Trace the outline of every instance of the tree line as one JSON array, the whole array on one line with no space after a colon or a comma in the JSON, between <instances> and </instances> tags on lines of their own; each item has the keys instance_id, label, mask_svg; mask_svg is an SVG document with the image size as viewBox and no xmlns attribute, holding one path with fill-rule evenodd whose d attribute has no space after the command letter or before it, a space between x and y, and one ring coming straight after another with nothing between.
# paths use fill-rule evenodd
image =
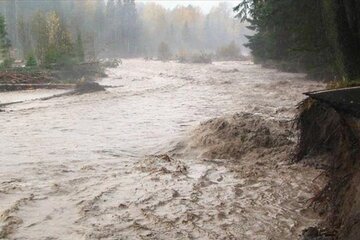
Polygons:
<instances>
[{"instance_id":1,"label":"tree line","mask_svg":"<svg viewBox=\"0 0 360 240\"><path fill-rule=\"evenodd\" d=\"M56 62L66 63L106 57L129 57L146 56L151 57L157 54L159 47L166 45L168 51L174 54L197 51L214 52L232 42L238 49L246 40L243 34L248 31L243 23L234 19L231 9L225 4L221 4L206 14L202 13L199 8L188 6L180 6L172 10L166 9L159 5L152 3L137 3L133 0L98 0L42 1L30 0L24 1L13 0L9 1L0 1L0 9L5 17L7 27L8 37L12 44L12 48L18 51L12 54L43 65L50 65Z\"/></svg>"},{"instance_id":2,"label":"tree line","mask_svg":"<svg viewBox=\"0 0 360 240\"><path fill-rule=\"evenodd\" d=\"M279 0L242 0L238 6L234 9L237 13L237 17L250 23L249 28L257 33L249 37L249 42L247 45L252 51L254 58L259 61L267 61L272 60L277 62L278 66L291 70L299 70L307 72L311 75L317 77L322 78L355 81L360 79L360 2L356 0L349 0L345 1L337 0L303 0L299 1Z\"/></svg>"}]
</instances>

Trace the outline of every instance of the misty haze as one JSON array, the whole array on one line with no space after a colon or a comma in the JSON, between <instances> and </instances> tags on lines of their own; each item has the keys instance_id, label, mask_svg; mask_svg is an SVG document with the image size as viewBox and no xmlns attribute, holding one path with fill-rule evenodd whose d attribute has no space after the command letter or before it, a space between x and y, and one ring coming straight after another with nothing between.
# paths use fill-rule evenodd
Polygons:
<instances>
[{"instance_id":1,"label":"misty haze","mask_svg":"<svg viewBox=\"0 0 360 240\"><path fill-rule=\"evenodd\" d=\"M359 0L339 1L239 0L223 1L49 0L0 0L0 239L43 239L165 239L358 240L360 235L360 189L358 185L360 177L360 4Z\"/></svg>"}]
</instances>

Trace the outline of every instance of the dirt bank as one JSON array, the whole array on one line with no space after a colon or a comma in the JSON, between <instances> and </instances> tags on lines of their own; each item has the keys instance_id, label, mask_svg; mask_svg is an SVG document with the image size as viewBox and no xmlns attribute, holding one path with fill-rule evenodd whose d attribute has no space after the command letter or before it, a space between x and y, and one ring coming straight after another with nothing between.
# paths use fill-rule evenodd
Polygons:
<instances>
[{"instance_id":1,"label":"dirt bank","mask_svg":"<svg viewBox=\"0 0 360 240\"><path fill-rule=\"evenodd\" d=\"M324 169L329 179L327 185L315 195L312 201L312 206L323 215L324 220L317 228L326 228L321 231L310 229L305 235L304 239L328 239L355 240L359 239L360 233L360 189L359 185L360 177L360 120L352 115L335 109L328 105L312 99L308 99L300 105L300 114L298 120L298 126L301 132L296 160L305 162L310 165Z\"/></svg>"}]
</instances>

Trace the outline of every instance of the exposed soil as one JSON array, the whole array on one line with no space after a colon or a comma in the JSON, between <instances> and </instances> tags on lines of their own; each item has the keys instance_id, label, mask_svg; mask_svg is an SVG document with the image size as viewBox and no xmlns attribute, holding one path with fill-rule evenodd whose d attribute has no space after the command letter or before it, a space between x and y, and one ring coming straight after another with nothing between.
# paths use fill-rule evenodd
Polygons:
<instances>
[{"instance_id":1,"label":"exposed soil","mask_svg":"<svg viewBox=\"0 0 360 240\"><path fill-rule=\"evenodd\" d=\"M336 110L329 105L308 98L300 107L300 113L298 122L298 126L301 132L296 160L305 162L309 165L324 169L326 174L329 178L327 185L315 195L311 202L314 208L323 214L324 220L318 227L325 228L322 234L313 234L313 238L304 234L304 239L333 239L354 240L359 238L360 234L360 190L359 186L360 176L360 120L350 114Z\"/></svg>"}]
</instances>

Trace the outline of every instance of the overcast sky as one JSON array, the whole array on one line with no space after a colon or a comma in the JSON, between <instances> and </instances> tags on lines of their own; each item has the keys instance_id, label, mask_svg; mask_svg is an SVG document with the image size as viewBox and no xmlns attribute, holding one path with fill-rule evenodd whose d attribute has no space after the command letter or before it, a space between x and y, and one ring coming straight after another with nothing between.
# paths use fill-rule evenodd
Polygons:
<instances>
[{"instance_id":1,"label":"overcast sky","mask_svg":"<svg viewBox=\"0 0 360 240\"><path fill-rule=\"evenodd\" d=\"M220 3L222 2L226 2L230 4L231 6L235 6L241 1L237 0L224 0L220 1L216 0L181 0L183 1L175 0L138 0L138 2L155 2L159 4L160 4L166 8L170 8L171 9L177 6L178 5L182 5L187 6L191 4L191 5L200 7L205 13L209 12L212 7L216 6Z\"/></svg>"}]
</instances>

